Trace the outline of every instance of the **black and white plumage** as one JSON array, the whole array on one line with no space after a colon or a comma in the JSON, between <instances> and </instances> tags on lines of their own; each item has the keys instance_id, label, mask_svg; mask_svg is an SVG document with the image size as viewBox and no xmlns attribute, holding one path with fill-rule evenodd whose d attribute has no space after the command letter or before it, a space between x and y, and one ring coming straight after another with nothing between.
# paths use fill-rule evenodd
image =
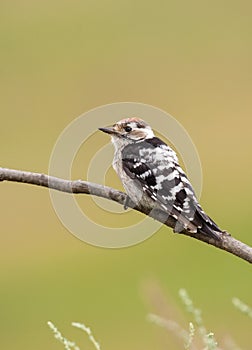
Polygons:
<instances>
[{"instance_id":1,"label":"black and white plumage","mask_svg":"<svg viewBox=\"0 0 252 350\"><path fill-rule=\"evenodd\" d=\"M186 175L180 166L175 152L166 144L160 139L155 136L150 126L142 120L137 118L127 118L118 122L111 127L104 128L100 128L101 131L110 134L115 148L115 152L113 166L119 176L128 195L136 204L140 203L145 204L151 208L158 208L170 215L176 220L176 225L173 232L179 232L186 230L192 233L200 232L215 239L220 239L222 231L217 225L203 210L197 200L193 189Z\"/></svg>"}]
</instances>

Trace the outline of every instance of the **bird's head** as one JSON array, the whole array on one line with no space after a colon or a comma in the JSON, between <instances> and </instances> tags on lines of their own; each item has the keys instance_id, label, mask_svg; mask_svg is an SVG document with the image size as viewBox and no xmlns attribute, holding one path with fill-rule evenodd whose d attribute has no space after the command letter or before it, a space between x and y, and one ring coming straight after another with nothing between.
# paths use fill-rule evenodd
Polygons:
<instances>
[{"instance_id":1,"label":"bird's head","mask_svg":"<svg viewBox=\"0 0 252 350\"><path fill-rule=\"evenodd\" d=\"M122 145L123 144L125 145L129 143L132 143L154 137L154 134L150 126L144 121L140 119L136 118L127 118L119 121L110 127L98 128L104 132L110 134L112 141L115 145L118 144Z\"/></svg>"}]
</instances>

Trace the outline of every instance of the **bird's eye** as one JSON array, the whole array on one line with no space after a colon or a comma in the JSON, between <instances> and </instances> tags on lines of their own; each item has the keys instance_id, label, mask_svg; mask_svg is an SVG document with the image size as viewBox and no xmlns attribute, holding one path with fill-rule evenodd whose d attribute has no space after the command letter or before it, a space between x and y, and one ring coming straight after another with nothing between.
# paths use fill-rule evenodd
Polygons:
<instances>
[{"instance_id":1,"label":"bird's eye","mask_svg":"<svg viewBox=\"0 0 252 350\"><path fill-rule=\"evenodd\" d=\"M125 129L126 132L129 132L133 129L129 126L126 126Z\"/></svg>"}]
</instances>

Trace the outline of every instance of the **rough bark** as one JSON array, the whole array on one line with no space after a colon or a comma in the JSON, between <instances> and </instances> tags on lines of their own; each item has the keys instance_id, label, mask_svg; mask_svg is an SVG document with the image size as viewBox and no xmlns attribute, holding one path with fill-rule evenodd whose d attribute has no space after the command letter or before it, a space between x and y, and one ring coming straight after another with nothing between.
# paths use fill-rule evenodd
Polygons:
<instances>
[{"instance_id":1,"label":"rough bark","mask_svg":"<svg viewBox=\"0 0 252 350\"><path fill-rule=\"evenodd\" d=\"M0 168L0 181L8 181L25 183L49 188L60 191L69 193L93 195L111 200L123 205L124 205L127 196L125 193L109 187L81 180L71 181L43 174L17 170L4 168ZM202 234L192 234L183 230L182 234L192 237L226 251L252 264L252 248L244 243L234 238L225 232L219 241ZM136 206L130 200L126 205L146 215L150 215L155 219L163 223L167 226L174 228L175 223L174 219L170 217L166 218L162 212L157 210L150 213L150 209L142 206Z\"/></svg>"}]
</instances>

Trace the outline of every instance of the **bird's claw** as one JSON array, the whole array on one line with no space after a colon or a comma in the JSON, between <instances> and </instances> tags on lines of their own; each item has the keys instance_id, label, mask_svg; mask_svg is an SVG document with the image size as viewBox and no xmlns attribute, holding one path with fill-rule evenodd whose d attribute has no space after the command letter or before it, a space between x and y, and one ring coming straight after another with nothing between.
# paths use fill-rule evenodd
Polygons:
<instances>
[{"instance_id":1,"label":"bird's claw","mask_svg":"<svg viewBox=\"0 0 252 350\"><path fill-rule=\"evenodd\" d=\"M124 210L127 210L129 206L130 199L131 198L127 195L125 199L124 206L123 204Z\"/></svg>"}]
</instances>

